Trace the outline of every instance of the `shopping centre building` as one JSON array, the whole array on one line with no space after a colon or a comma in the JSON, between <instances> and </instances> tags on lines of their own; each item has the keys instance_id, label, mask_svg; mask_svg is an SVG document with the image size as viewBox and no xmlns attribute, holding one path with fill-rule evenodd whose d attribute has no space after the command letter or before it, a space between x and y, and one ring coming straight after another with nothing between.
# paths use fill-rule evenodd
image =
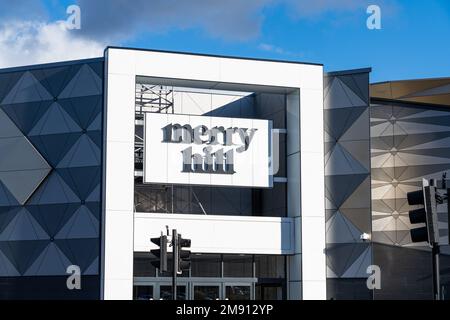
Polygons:
<instances>
[{"instance_id":1,"label":"shopping centre building","mask_svg":"<svg viewBox=\"0 0 450 320\"><path fill-rule=\"evenodd\" d=\"M5 69L0 70L0 299L170 299L172 278L152 265L154 244L149 240L173 228L191 241L191 267L178 277L178 299L432 299L431 252L425 244L411 244L406 193L420 188L421 178L440 178L450 167L450 78L388 82L369 85L371 68L325 73L321 64L267 60L109 47L101 58ZM381 272L381 289L367 288L368 266L379 265ZM67 287L67 280L74 265L80 269L81 289ZM443 247L441 281L445 292L448 281L447 247ZM440 206L442 243L448 242L446 207Z\"/></svg>"}]
</instances>

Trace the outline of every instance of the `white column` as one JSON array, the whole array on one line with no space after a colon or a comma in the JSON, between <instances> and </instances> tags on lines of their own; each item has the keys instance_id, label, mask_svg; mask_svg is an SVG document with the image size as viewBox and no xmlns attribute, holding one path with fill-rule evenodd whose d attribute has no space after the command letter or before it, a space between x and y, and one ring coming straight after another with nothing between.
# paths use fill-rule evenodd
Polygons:
<instances>
[{"instance_id":1,"label":"white column","mask_svg":"<svg viewBox=\"0 0 450 320\"><path fill-rule=\"evenodd\" d=\"M105 122L104 145L105 144L103 198L104 204L102 242L102 298L108 300L127 300L132 299L133 285L133 260L134 188L134 122L135 75L110 71L118 67L113 65L127 62L118 58L111 59L107 51L105 64L106 68Z\"/></svg>"}]
</instances>

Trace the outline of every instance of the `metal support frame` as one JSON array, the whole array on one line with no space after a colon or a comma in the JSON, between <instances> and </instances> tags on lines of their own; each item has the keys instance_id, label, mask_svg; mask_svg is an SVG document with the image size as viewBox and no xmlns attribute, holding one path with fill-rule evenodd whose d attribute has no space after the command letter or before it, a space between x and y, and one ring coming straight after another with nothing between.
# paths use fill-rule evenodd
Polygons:
<instances>
[{"instance_id":1,"label":"metal support frame","mask_svg":"<svg viewBox=\"0 0 450 320\"><path fill-rule=\"evenodd\" d=\"M153 85L137 83L136 85L135 104L135 126L143 126L145 113L174 113L174 92L173 87L158 85ZM135 131L135 163L138 167L143 164L144 144L144 136Z\"/></svg>"}]
</instances>

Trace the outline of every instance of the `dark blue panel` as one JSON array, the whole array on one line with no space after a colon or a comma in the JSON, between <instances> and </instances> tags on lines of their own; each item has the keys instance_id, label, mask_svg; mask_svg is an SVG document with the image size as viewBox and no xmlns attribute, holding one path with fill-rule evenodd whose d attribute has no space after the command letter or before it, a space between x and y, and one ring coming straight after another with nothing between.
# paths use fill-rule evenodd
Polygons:
<instances>
[{"instance_id":1,"label":"dark blue panel","mask_svg":"<svg viewBox=\"0 0 450 320\"><path fill-rule=\"evenodd\" d=\"M37 101L39 102L19 103L21 104L4 105L0 106L21 131L22 131L26 136L29 132L45 113L53 102L54 101Z\"/></svg>"},{"instance_id":2,"label":"dark blue panel","mask_svg":"<svg viewBox=\"0 0 450 320\"><path fill-rule=\"evenodd\" d=\"M93 300L100 299L100 277L97 275L83 275L82 280L82 285L80 290L67 290L66 282L68 276L25 277L12 277L0 278L0 300L6 299L19 300L81 300Z\"/></svg>"},{"instance_id":3,"label":"dark blue panel","mask_svg":"<svg viewBox=\"0 0 450 320\"><path fill-rule=\"evenodd\" d=\"M88 131L87 134L94 143L100 148L101 148L102 144L102 131Z\"/></svg>"},{"instance_id":4,"label":"dark blue panel","mask_svg":"<svg viewBox=\"0 0 450 320\"><path fill-rule=\"evenodd\" d=\"M0 242L0 249L5 255L13 264L22 276L25 272L48 244L50 242L47 240L33 240L31 241L14 241Z\"/></svg>"},{"instance_id":5,"label":"dark blue panel","mask_svg":"<svg viewBox=\"0 0 450 320\"><path fill-rule=\"evenodd\" d=\"M1 181L0 182L0 208L5 206L7 207L17 205L19 204L17 200L15 198Z\"/></svg>"},{"instance_id":6,"label":"dark blue panel","mask_svg":"<svg viewBox=\"0 0 450 320\"><path fill-rule=\"evenodd\" d=\"M57 240L55 242L57 245L63 252L72 262L80 267L83 272L98 256L100 247L100 242L98 238L93 239L79 239Z\"/></svg>"},{"instance_id":7,"label":"dark blue panel","mask_svg":"<svg viewBox=\"0 0 450 320\"><path fill-rule=\"evenodd\" d=\"M102 62L93 62L95 63L90 63L88 64L95 73L102 79L103 79L104 75L104 63Z\"/></svg>"},{"instance_id":8,"label":"dark blue panel","mask_svg":"<svg viewBox=\"0 0 450 320\"><path fill-rule=\"evenodd\" d=\"M52 167L56 167L57 165L70 149L73 145L80 137L82 133L80 132L74 132L76 133L58 134L54 135L50 135L30 136L29 138L32 143Z\"/></svg>"},{"instance_id":9,"label":"dark blue panel","mask_svg":"<svg viewBox=\"0 0 450 320\"><path fill-rule=\"evenodd\" d=\"M23 72L17 72L13 73L0 73L0 104L9 92L16 84L23 74Z\"/></svg>"},{"instance_id":10,"label":"dark blue panel","mask_svg":"<svg viewBox=\"0 0 450 320\"><path fill-rule=\"evenodd\" d=\"M81 132L82 130L75 122L62 108L57 102L56 102L51 105L46 114L45 113L42 117L31 130L29 133L30 136L56 134L74 132Z\"/></svg>"},{"instance_id":11,"label":"dark blue panel","mask_svg":"<svg viewBox=\"0 0 450 320\"><path fill-rule=\"evenodd\" d=\"M76 167L80 167L99 166L101 163L101 152L99 148L92 141L87 135L82 135L78 141L74 145L67 153L57 166L59 168Z\"/></svg>"},{"instance_id":12,"label":"dark blue panel","mask_svg":"<svg viewBox=\"0 0 450 320\"><path fill-rule=\"evenodd\" d=\"M67 99L63 99L59 100L60 104L64 109L82 129L87 129L92 122L101 111L102 109L102 95L94 95L96 96L80 97Z\"/></svg>"},{"instance_id":13,"label":"dark blue panel","mask_svg":"<svg viewBox=\"0 0 450 320\"><path fill-rule=\"evenodd\" d=\"M0 235L4 229L5 229L15 216L21 209L23 207L0 207Z\"/></svg>"},{"instance_id":14,"label":"dark blue panel","mask_svg":"<svg viewBox=\"0 0 450 320\"><path fill-rule=\"evenodd\" d=\"M99 166L92 167L65 168L61 168L56 170L73 191L74 190L78 197L82 200L86 200L86 199L97 185L100 178L101 171Z\"/></svg>"},{"instance_id":15,"label":"dark blue panel","mask_svg":"<svg viewBox=\"0 0 450 320\"><path fill-rule=\"evenodd\" d=\"M87 202L85 205L90 211L97 219L97 220L101 221L101 215L100 217L101 210L100 212L101 204L100 202Z\"/></svg>"},{"instance_id":16,"label":"dark blue panel","mask_svg":"<svg viewBox=\"0 0 450 320\"><path fill-rule=\"evenodd\" d=\"M52 204L75 203L79 203L80 199L76 195L67 185L61 177L54 171L53 171L35 193L29 201L29 204Z\"/></svg>"},{"instance_id":17,"label":"dark blue panel","mask_svg":"<svg viewBox=\"0 0 450 320\"><path fill-rule=\"evenodd\" d=\"M54 204L52 205L31 205L27 206L27 209L41 226L47 233L50 237L54 237L72 216L80 206L80 204Z\"/></svg>"},{"instance_id":18,"label":"dark blue panel","mask_svg":"<svg viewBox=\"0 0 450 320\"><path fill-rule=\"evenodd\" d=\"M40 82L54 97L58 97L59 95L75 74L76 75L81 67L81 63L76 65L66 66L54 68L46 69L41 69L32 71L33 74Z\"/></svg>"}]
</instances>

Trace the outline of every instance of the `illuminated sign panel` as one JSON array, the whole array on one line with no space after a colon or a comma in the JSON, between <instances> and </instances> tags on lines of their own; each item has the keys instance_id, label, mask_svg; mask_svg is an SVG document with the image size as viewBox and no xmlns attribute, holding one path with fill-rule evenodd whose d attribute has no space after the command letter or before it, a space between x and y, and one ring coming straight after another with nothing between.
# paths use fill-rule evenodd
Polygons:
<instances>
[{"instance_id":1,"label":"illuminated sign panel","mask_svg":"<svg viewBox=\"0 0 450 320\"><path fill-rule=\"evenodd\" d=\"M269 172L269 135L271 131L271 122L267 120L231 118L155 113L147 113L145 119L145 144L144 183L207 185L251 187L271 187L272 182Z\"/></svg>"}]
</instances>

